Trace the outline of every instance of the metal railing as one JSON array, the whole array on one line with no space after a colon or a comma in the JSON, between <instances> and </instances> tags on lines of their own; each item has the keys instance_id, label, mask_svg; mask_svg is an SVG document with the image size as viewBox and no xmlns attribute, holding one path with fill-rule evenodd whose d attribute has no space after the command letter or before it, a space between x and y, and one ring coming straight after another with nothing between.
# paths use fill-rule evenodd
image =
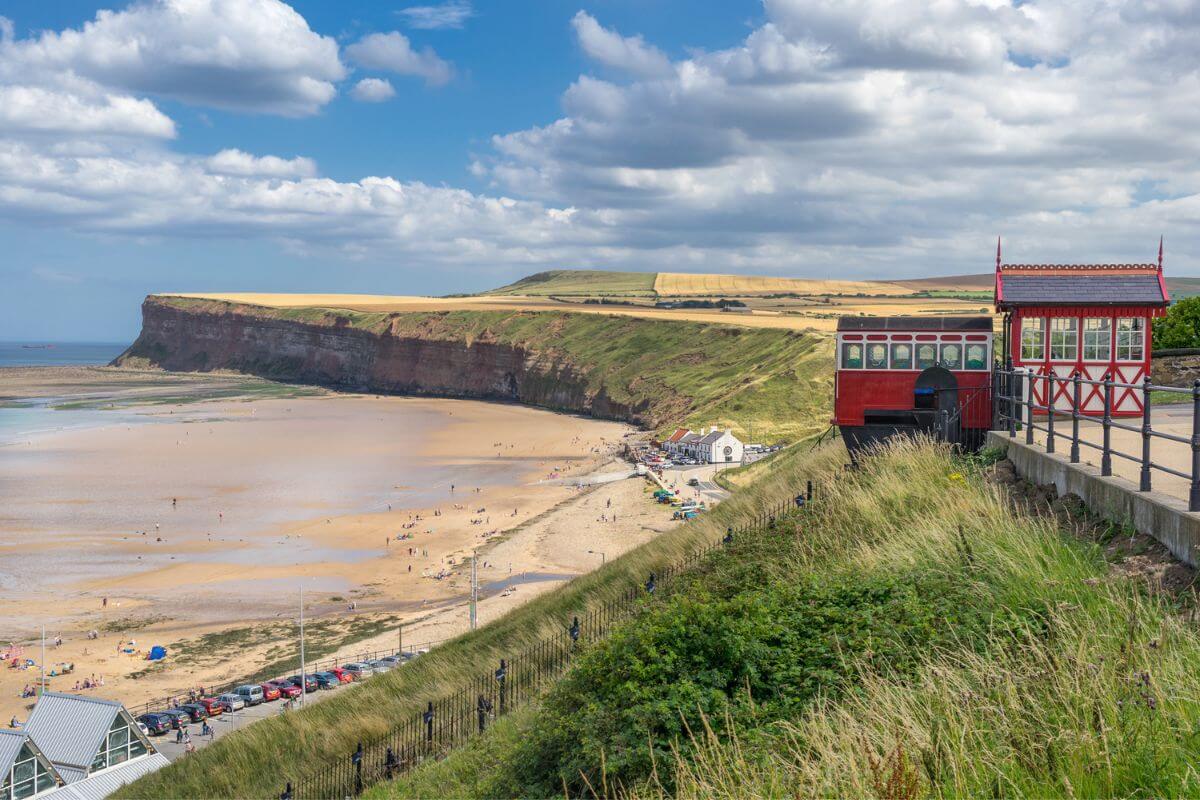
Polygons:
<instances>
[{"instance_id":1,"label":"metal railing","mask_svg":"<svg viewBox=\"0 0 1200 800\"><path fill-rule=\"evenodd\" d=\"M1082 446L1101 452L1101 476L1112 476L1113 457L1122 458L1139 465L1139 492L1152 491L1154 470L1190 481L1188 511L1200 511L1200 379L1189 388L1153 384L1149 377L1137 384L1114 381L1110 372L1101 380L1086 379L1077 370L1068 377L1051 374L1041 375L1010 367L995 369L993 381L996 427L1007 431L1010 438L1016 438L1019 428L1024 430L1026 444L1034 444L1035 431L1046 433L1045 452L1055 453L1058 439L1070 442L1069 461L1079 463ZM1152 422L1153 393L1164 393L1190 396L1192 403L1191 436L1183 436L1154 428ZM1184 472L1151 459L1151 442L1156 439L1186 446L1191 449L1191 470ZM1123 423L1114 418L1118 403L1114 403L1114 390L1130 393L1140 391L1141 425ZM1137 454L1123 452L1112 447L1112 429L1121 430L1140 435L1141 447ZM1086 402L1083 398L1084 387L1088 387L1089 399L1097 388L1101 390L1103 408L1101 417L1081 411ZM1080 436L1081 424L1100 425L1103 437L1099 444ZM1069 391L1068 408L1056 407L1057 396ZM1069 422L1069 433L1060 429L1059 421ZM1045 402L1041 405L1035 401L1038 387ZM1038 414L1045 414L1039 423Z\"/></svg>"},{"instance_id":2,"label":"metal railing","mask_svg":"<svg viewBox=\"0 0 1200 800\"><path fill-rule=\"evenodd\" d=\"M707 544L648 576L647 581L628 586L616 599L606 600L582 615L564 621L563 629L501 660L495 669L480 673L451 693L427 702L425 709L403 720L385 736L320 765L283 790L280 800L321 800L358 796L365 788L397 776L430 759L439 758L472 737L481 734L498 717L526 706L565 671L587 645L604 639L617 625L643 608L647 597L668 594L681 576L698 566L712 552L732 545L743 533L774 528L777 519L790 511L800 510L813 500L813 482L807 481L805 491L764 511L739 528L729 527L721 539Z\"/></svg>"}]
</instances>

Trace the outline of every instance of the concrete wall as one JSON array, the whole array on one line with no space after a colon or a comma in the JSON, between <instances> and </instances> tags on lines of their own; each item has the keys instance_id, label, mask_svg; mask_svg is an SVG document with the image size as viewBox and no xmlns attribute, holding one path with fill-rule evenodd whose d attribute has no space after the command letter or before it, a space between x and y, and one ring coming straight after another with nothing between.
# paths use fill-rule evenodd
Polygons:
<instances>
[{"instance_id":1,"label":"concrete wall","mask_svg":"<svg viewBox=\"0 0 1200 800\"><path fill-rule=\"evenodd\" d=\"M1139 492L1136 485L1120 477L1101 477L1097 468L1082 464L1070 464L1066 455L1045 453L1040 447L1026 445L1023 441L1011 439L1006 432L989 432L988 444L1005 449L1017 472L1028 481L1039 485L1054 484L1060 495L1077 494L1093 512L1113 521L1131 524L1140 532L1151 536L1166 546L1175 557L1191 566L1197 566L1200 558L1200 514L1188 513L1186 501L1155 492Z\"/></svg>"}]
</instances>

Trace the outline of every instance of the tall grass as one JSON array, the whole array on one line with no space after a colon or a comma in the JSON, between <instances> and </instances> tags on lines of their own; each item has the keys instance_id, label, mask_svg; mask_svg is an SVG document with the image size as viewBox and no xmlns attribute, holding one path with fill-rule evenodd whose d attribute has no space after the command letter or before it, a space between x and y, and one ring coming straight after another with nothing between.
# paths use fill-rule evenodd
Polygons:
<instances>
[{"instance_id":1,"label":"tall grass","mask_svg":"<svg viewBox=\"0 0 1200 800\"><path fill-rule=\"evenodd\" d=\"M726 526L741 524L772 503L794 496L805 475L828 469L845 458L839 447L815 453L799 449L784 452L776 468L705 515L611 561L606 566L543 595L495 621L443 645L400 669L383 674L300 712L258 722L118 791L116 798L198 797L277 797L287 780L295 780L330 757L347 757L359 741L368 742L383 736L401 721L419 713L427 701L456 690L473 677L544 636L562 630L584 609L618 598L631 584L644 582L649 573L720 537Z\"/></svg>"},{"instance_id":2,"label":"tall grass","mask_svg":"<svg viewBox=\"0 0 1200 800\"><path fill-rule=\"evenodd\" d=\"M1172 601L1128 579L1106 575L1097 549L1068 540L1048 522L1013 513L998 491L969 480L946 482L947 463L927 451L886 456L865 477L833 487L833 503L822 504L821 540L842 526L840 535L854 540L853 559L865 570L922 562L930 568L972 570L1001 606L1039 609L1034 624L990 636L984 648L950 648L924 653L922 667L912 679L899 680L885 669L867 673L856 692L818 701L806 714L776 726L768 738L751 744L698 729L693 753L674 759L672 796L687 798L768 796L1093 797L1194 796L1200 791L1200 638ZM913 503L933 513L915 519L900 509ZM644 797L665 795L662 786L648 786L635 793ZM878 521L868 529L850 526L866 514ZM964 538L957 541L957 524L964 526Z\"/></svg>"}]
</instances>

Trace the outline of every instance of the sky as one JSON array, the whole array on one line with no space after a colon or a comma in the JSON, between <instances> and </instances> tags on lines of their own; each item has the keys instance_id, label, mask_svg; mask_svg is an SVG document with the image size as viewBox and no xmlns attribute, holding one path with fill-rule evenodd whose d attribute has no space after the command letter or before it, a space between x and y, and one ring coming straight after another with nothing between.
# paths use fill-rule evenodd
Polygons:
<instances>
[{"instance_id":1,"label":"sky","mask_svg":"<svg viewBox=\"0 0 1200 800\"><path fill-rule=\"evenodd\" d=\"M594 268L882 279L986 272L994 265L996 237L1003 236L1006 263L1149 262L1164 235L1168 274L1200 275L1200 0L546 0L292 0L142 0L137 3L7 0L0 9L0 339L122 341L137 335L140 302L147 293L181 291L323 291L441 294L482 290L546 268Z\"/></svg>"}]
</instances>

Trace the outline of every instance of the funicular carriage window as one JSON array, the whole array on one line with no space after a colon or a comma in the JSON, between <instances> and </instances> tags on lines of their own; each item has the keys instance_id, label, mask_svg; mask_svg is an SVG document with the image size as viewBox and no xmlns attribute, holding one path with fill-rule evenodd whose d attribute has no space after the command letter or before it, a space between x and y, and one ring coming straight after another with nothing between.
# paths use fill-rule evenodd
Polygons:
<instances>
[{"instance_id":1,"label":"funicular carriage window","mask_svg":"<svg viewBox=\"0 0 1200 800\"><path fill-rule=\"evenodd\" d=\"M1116 328L1117 361L1144 361L1144 339L1145 319L1141 317L1130 317L1128 318L1118 318Z\"/></svg>"},{"instance_id":2,"label":"funicular carriage window","mask_svg":"<svg viewBox=\"0 0 1200 800\"><path fill-rule=\"evenodd\" d=\"M933 343L917 343L916 350L917 369L923 370L937 365L937 346Z\"/></svg>"},{"instance_id":3,"label":"funicular carriage window","mask_svg":"<svg viewBox=\"0 0 1200 800\"><path fill-rule=\"evenodd\" d=\"M969 343L966 347L965 369L969 370L982 370L987 368L987 346L983 343Z\"/></svg>"},{"instance_id":4,"label":"funicular carriage window","mask_svg":"<svg viewBox=\"0 0 1200 800\"><path fill-rule=\"evenodd\" d=\"M884 343L868 343L866 350L867 354L867 369L887 369L888 365L888 348Z\"/></svg>"},{"instance_id":5,"label":"funicular carriage window","mask_svg":"<svg viewBox=\"0 0 1200 800\"><path fill-rule=\"evenodd\" d=\"M912 347L909 343L903 342L891 343L891 368L897 370L908 370L912 369Z\"/></svg>"},{"instance_id":6,"label":"funicular carriage window","mask_svg":"<svg viewBox=\"0 0 1200 800\"><path fill-rule=\"evenodd\" d=\"M858 342L844 342L842 345L842 352L841 367L844 369L863 369L863 345Z\"/></svg>"},{"instance_id":7,"label":"funicular carriage window","mask_svg":"<svg viewBox=\"0 0 1200 800\"><path fill-rule=\"evenodd\" d=\"M1075 361L1078 355L1078 319L1073 317L1055 317L1050 320L1050 359L1056 361Z\"/></svg>"},{"instance_id":8,"label":"funicular carriage window","mask_svg":"<svg viewBox=\"0 0 1200 800\"><path fill-rule=\"evenodd\" d=\"M962 368L962 345L955 342L941 344L941 366L949 370L958 370Z\"/></svg>"},{"instance_id":9,"label":"funicular carriage window","mask_svg":"<svg viewBox=\"0 0 1200 800\"><path fill-rule=\"evenodd\" d=\"M1111 360L1112 329L1111 325L1112 320L1108 318L1085 318L1083 328L1083 361L1107 362Z\"/></svg>"},{"instance_id":10,"label":"funicular carriage window","mask_svg":"<svg viewBox=\"0 0 1200 800\"><path fill-rule=\"evenodd\" d=\"M1039 361L1044 359L1044 327L1042 318L1022 318L1021 323L1021 361Z\"/></svg>"}]
</instances>

